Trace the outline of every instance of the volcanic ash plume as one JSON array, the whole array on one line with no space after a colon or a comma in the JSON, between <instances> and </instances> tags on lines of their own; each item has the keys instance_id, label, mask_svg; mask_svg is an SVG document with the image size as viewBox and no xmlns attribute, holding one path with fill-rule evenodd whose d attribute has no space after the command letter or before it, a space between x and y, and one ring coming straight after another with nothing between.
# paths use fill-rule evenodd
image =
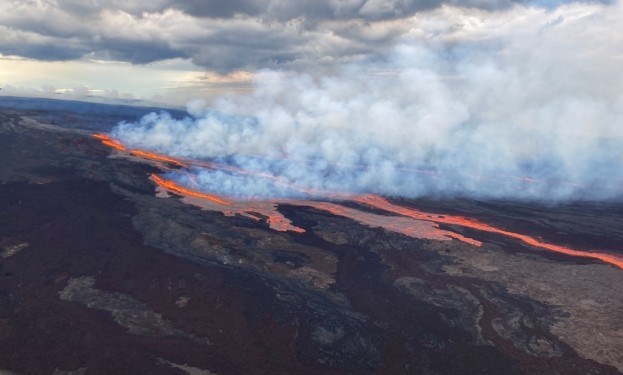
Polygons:
<instances>
[{"instance_id":1,"label":"volcanic ash plume","mask_svg":"<svg viewBox=\"0 0 623 375\"><path fill-rule=\"evenodd\" d=\"M263 71L257 74L255 91L252 95L222 98L210 110L192 107L191 117L178 121L165 113L148 115L136 123L121 123L112 134L128 146L178 157L216 161L244 169L246 174L201 168L193 169L194 179L204 189L215 193L247 197L296 195L307 190L375 193L394 196L451 195L549 200L622 198L623 185L623 94L623 34L617 31L623 22L621 6L573 4L550 11L519 7L491 16L487 12L444 8L423 16L406 39L388 55L343 66L331 74ZM189 177L171 175L182 183Z\"/></svg>"}]
</instances>

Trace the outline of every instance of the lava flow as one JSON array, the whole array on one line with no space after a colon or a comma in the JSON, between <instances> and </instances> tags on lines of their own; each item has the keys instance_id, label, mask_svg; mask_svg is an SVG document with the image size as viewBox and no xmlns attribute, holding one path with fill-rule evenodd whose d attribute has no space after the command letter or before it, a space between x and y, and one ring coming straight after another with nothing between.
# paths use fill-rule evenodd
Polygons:
<instances>
[{"instance_id":1,"label":"lava flow","mask_svg":"<svg viewBox=\"0 0 623 375\"><path fill-rule=\"evenodd\" d=\"M348 218L370 227L375 228L382 228L389 231L403 234L410 237L443 241L454 239L476 246L481 246L482 242L469 238L453 232L440 229L437 223L428 221L418 220L404 216L389 216L370 213L359 210L334 203L315 201L289 200L281 202L299 206L308 206L319 210L328 212L334 215Z\"/></svg>"},{"instance_id":2,"label":"lava flow","mask_svg":"<svg viewBox=\"0 0 623 375\"><path fill-rule=\"evenodd\" d=\"M99 133L96 133L91 136L98 139L105 145L115 149L115 150L123 152L128 152L132 155L144 159L154 161L162 162L178 166L183 168L189 166L189 165L177 159L167 156L151 152L138 149L129 149L117 140L107 135Z\"/></svg>"},{"instance_id":3,"label":"lava flow","mask_svg":"<svg viewBox=\"0 0 623 375\"><path fill-rule=\"evenodd\" d=\"M413 219L460 226L485 232L503 235L512 238L517 239L528 245L558 253L564 254L576 257L590 258L599 260L616 266L623 269L623 256L605 253L582 251L540 241L530 236L521 234L498 228L476 220L459 216L443 215L438 215L422 212L418 210L396 205L379 196L373 195L367 195L354 198L357 202L365 204L378 209L413 218Z\"/></svg>"},{"instance_id":4,"label":"lava flow","mask_svg":"<svg viewBox=\"0 0 623 375\"><path fill-rule=\"evenodd\" d=\"M191 166L224 171L236 174L263 178L272 180L275 184L280 185L297 192L311 196L328 198L329 199L349 199L353 194L333 192L299 186L290 182L285 179L266 172L245 170L239 167L222 163L176 158L139 149L129 149L119 141L105 134L97 133L93 133L93 137L100 140L103 144L118 151L128 153L133 156L146 160L161 162L183 168L189 168Z\"/></svg>"},{"instance_id":5,"label":"lava flow","mask_svg":"<svg viewBox=\"0 0 623 375\"><path fill-rule=\"evenodd\" d=\"M98 139L105 145L115 149L119 151L125 151L127 150L125 146L117 140L116 140L112 138L107 135L99 133L96 133L92 136L97 139Z\"/></svg>"},{"instance_id":6,"label":"lava flow","mask_svg":"<svg viewBox=\"0 0 623 375\"><path fill-rule=\"evenodd\" d=\"M231 203L215 196L186 188L172 181L164 179L156 174L152 174L150 178L159 186L166 190L171 191L178 194L189 196L202 199L206 199L212 202L222 205L230 205Z\"/></svg>"},{"instance_id":7,"label":"lava flow","mask_svg":"<svg viewBox=\"0 0 623 375\"><path fill-rule=\"evenodd\" d=\"M226 207L219 203L220 199L208 194L199 191L186 188L174 182L152 174L152 179L161 189L183 196L183 201L211 211L219 211L228 216L233 216L237 214L256 220L265 218L270 228L279 231L289 231L304 233L304 229L295 226L277 210L279 204L285 204L302 207L309 207L353 220L372 228L379 228L416 238L443 241L455 239L477 246L483 245L480 241L474 240L453 232L440 229L437 223L410 218L403 216L386 216L362 211L335 203L308 200L292 199L266 200L231 200ZM199 198L199 201L192 198Z\"/></svg>"},{"instance_id":8,"label":"lava flow","mask_svg":"<svg viewBox=\"0 0 623 375\"><path fill-rule=\"evenodd\" d=\"M207 210L222 212L224 215L229 216L241 215L256 220L266 219L269 227L275 230L284 232L290 231L302 233L306 230L292 225L291 221L277 211L277 203L268 201L243 201L235 200L227 201L216 196L191 189L186 188L170 180L165 179L152 173L151 178L160 189L182 196L182 200L186 203L192 204Z\"/></svg>"},{"instance_id":9,"label":"lava flow","mask_svg":"<svg viewBox=\"0 0 623 375\"><path fill-rule=\"evenodd\" d=\"M293 231L303 233L304 229L292 225L291 221L277 211L278 203L300 206L308 206L340 216L349 218L368 226L381 228L413 237L437 240L448 240L453 238L477 246L482 246L481 242L450 231L439 229L438 224L454 225L500 235L516 239L530 246L566 255L599 260L623 269L623 256L607 253L583 251L544 242L530 236L495 227L476 220L459 216L432 214L394 204L379 196L374 195L354 196L347 194L310 191L283 181L277 176L263 172L248 171L238 167L215 163L181 160L141 150L129 149L117 140L103 134L93 134L105 145L143 159L171 164L179 167L198 166L271 179L278 183L288 184L292 189L320 196L346 199L400 216L388 216L369 213L334 203L305 200L284 199L280 200L233 200L229 201L211 194L188 188L154 174L150 178L162 189L185 197L197 199L201 202L189 202L212 210L220 211L229 216L239 214L257 220L265 217L271 228L280 231ZM201 201L212 204L205 207Z\"/></svg>"},{"instance_id":10,"label":"lava flow","mask_svg":"<svg viewBox=\"0 0 623 375\"><path fill-rule=\"evenodd\" d=\"M162 155L136 149L131 149L130 153L138 157L151 160L163 162L179 166L180 167L186 167L188 166L179 160Z\"/></svg>"}]
</instances>

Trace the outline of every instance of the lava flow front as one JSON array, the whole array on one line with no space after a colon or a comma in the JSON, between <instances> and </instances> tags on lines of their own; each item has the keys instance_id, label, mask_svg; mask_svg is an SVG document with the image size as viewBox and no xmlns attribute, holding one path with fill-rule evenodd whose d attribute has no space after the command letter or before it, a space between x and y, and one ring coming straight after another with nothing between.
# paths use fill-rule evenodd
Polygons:
<instances>
[{"instance_id":1,"label":"lava flow front","mask_svg":"<svg viewBox=\"0 0 623 375\"><path fill-rule=\"evenodd\" d=\"M448 240L455 239L476 246L481 246L482 242L451 231L439 228L439 224L452 225L500 235L519 240L529 246L575 257L588 258L602 261L623 269L623 256L600 252L584 251L544 242L530 236L495 227L479 221L460 216L432 214L394 204L379 196L373 195L354 196L341 193L333 193L313 194L333 199L338 198L351 201L396 215L392 216L382 215L363 211L331 202L312 200L289 199L269 200L246 200L219 197L208 193L186 187L157 175L152 174L151 178L160 189L183 196L184 201L212 211L219 211L229 216L240 215L256 220L265 219L271 229L281 231L306 232L303 228L294 226L290 220L276 210L279 204L310 207L339 216L348 218L370 227L379 228L417 238L437 240ZM181 160L143 150L129 149L117 140L103 134L94 134L103 144L125 154L182 168L190 166L201 166L207 168L224 170L231 173L249 175L259 178L268 178L278 183L285 183L277 176L263 172L247 171L235 166L191 160ZM305 189L290 185L294 189L307 193Z\"/></svg>"}]
</instances>

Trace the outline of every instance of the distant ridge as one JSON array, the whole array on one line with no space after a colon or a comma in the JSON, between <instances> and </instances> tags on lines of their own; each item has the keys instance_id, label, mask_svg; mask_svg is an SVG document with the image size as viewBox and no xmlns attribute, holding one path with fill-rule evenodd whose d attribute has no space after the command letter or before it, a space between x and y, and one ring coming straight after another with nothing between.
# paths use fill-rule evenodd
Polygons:
<instances>
[{"instance_id":1,"label":"distant ridge","mask_svg":"<svg viewBox=\"0 0 623 375\"><path fill-rule=\"evenodd\" d=\"M125 117L141 117L151 112L167 111L175 117L183 117L187 115L185 111L177 109L153 106L139 106L127 104L105 103L101 103L72 100L41 98L37 98L6 96L0 96L0 108L5 109L35 110L67 112L96 115L113 115Z\"/></svg>"},{"instance_id":2,"label":"distant ridge","mask_svg":"<svg viewBox=\"0 0 623 375\"><path fill-rule=\"evenodd\" d=\"M124 104L113 104L43 98L35 98L4 96L0 96L0 110L13 110L31 112L29 115L45 123L54 125L69 129L77 129L96 132L110 132L119 122L134 122L150 113L166 112L176 119L180 119L189 116L187 112L178 109L162 108L153 106L143 107Z\"/></svg>"}]
</instances>

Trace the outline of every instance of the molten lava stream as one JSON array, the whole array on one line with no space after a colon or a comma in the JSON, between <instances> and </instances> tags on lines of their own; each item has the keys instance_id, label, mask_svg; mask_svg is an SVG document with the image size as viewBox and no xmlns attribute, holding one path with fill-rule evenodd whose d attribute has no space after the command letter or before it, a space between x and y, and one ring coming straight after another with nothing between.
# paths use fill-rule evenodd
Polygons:
<instances>
[{"instance_id":1,"label":"molten lava stream","mask_svg":"<svg viewBox=\"0 0 623 375\"><path fill-rule=\"evenodd\" d=\"M183 168L194 166L217 170L225 171L242 175L271 179L275 183L306 194L314 196L324 196L333 198L346 197L346 195L340 195L337 193L328 192L297 186L284 179L269 173L256 171L249 171L235 166L219 163L193 160L177 159L164 155L138 149L128 149L119 141L107 135L99 133L93 133L93 137L100 140L102 144L120 151L127 152L134 156L147 160L162 162L174 165Z\"/></svg>"},{"instance_id":2,"label":"molten lava stream","mask_svg":"<svg viewBox=\"0 0 623 375\"><path fill-rule=\"evenodd\" d=\"M118 151L123 151L128 152L132 155L143 159L162 162L175 165L184 168L190 166L177 159L164 155L158 154L151 152L138 149L129 149L125 146L119 141L107 135L99 133L96 133L92 135L95 138L100 140L103 144L107 146L115 149Z\"/></svg>"},{"instance_id":3,"label":"molten lava stream","mask_svg":"<svg viewBox=\"0 0 623 375\"><path fill-rule=\"evenodd\" d=\"M164 179L159 176L153 173L150 178L159 186L164 189L178 194L197 198L204 199L223 205L230 205L231 203L213 195L208 194L189 189L182 186L172 181Z\"/></svg>"},{"instance_id":4,"label":"molten lava stream","mask_svg":"<svg viewBox=\"0 0 623 375\"><path fill-rule=\"evenodd\" d=\"M418 210L396 205L379 196L373 195L367 195L355 198L355 201L383 210L418 220L430 221L440 223L461 226L486 232L503 235L512 238L517 239L528 245L558 253L564 254L576 257L589 258L599 260L613 265L623 270L623 256L605 253L582 251L540 241L530 236L521 234L498 228L476 220L459 216L443 215L435 215L422 212Z\"/></svg>"},{"instance_id":5,"label":"molten lava stream","mask_svg":"<svg viewBox=\"0 0 623 375\"><path fill-rule=\"evenodd\" d=\"M133 149L129 151L133 155L141 158L168 163L176 165L180 167L188 167L188 165L176 159L166 156L158 154L137 149Z\"/></svg>"},{"instance_id":6,"label":"molten lava stream","mask_svg":"<svg viewBox=\"0 0 623 375\"><path fill-rule=\"evenodd\" d=\"M161 188L165 190L182 196L186 198L198 198L201 203L186 201L186 203L194 204L209 210L221 212L227 216L233 216L239 214L257 221L266 218L269 227L275 230L284 232L288 231L304 233L305 229L294 226L291 221L277 211L276 208L277 203L269 201L239 200L228 201L216 196L191 189L186 188L170 180L167 180L153 173L150 178Z\"/></svg>"},{"instance_id":7,"label":"molten lava stream","mask_svg":"<svg viewBox=\"0 0 623 375\"><path fill-rule=\"evenodd\" d=\"M221 164L195 161L182 161L170 157L141 150L128 150L121 142L106 135L97 133L92 135L104 144L119 151L126 151L138 157L172 164L182 167L193 165L224 170L237 173L272 179L278 183L285 184L293 189L313 195L318 195L327 197L348 199L403 216L418 220L445 224L456 225L517 239L528 245L558 253L579 257L595 259L611 264L623 269L623 257L609 253L581 251L558 245L546 243L529 236L501 229L479 221L459 216L442 215L435 215L393 204L380 196L372 195L353 197L347 194L334 193L302 188L281 179L277 176L262 172L247 171L238 167ZM229 205L232 203L215 196L186 188L172 181L166 180L156 175L151 175L152 180L162 188L179 194L207 200L224 205ZM455 233L452 237L480 247L480 242ZM280 218L275 216L269 216L269 223L277 229L280 225Z\"/></svg>"},{"instance_id":8,"label":"molten lava stream","mask_svg":"<svg viewBox=\"0 0 623 375\"><path fill-rule=\"evenodd\" d=\"M119 151L125 151L127 150L125 146L120 142L119 141L112 138L107 135L99 133L94 133L93 137L100 140L103 144L107 146L115 149Z\"/></svg>"}]
</instances>

